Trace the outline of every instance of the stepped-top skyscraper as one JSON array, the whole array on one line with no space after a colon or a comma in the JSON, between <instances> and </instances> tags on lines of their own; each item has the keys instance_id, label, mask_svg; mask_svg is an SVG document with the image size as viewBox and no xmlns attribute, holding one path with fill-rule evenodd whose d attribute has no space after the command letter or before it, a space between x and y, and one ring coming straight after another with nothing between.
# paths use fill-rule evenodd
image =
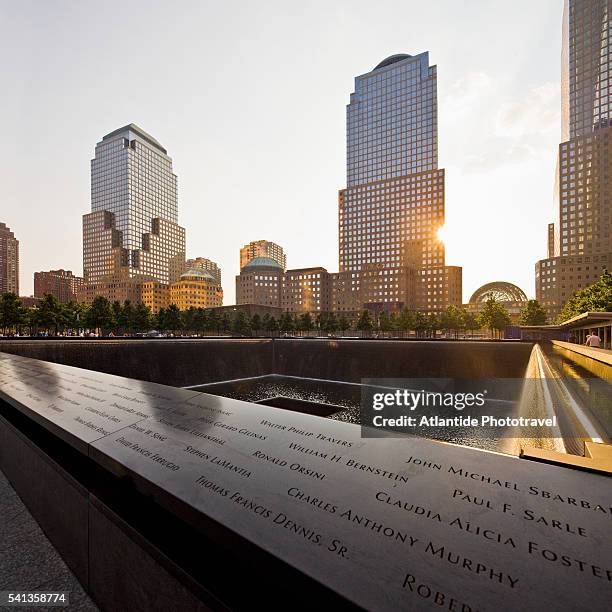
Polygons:
<instances>
[{"instance_id":1,"label":"stepped-top skyscraper","mask_svg":"<svg viewBox=\"0 0 612 612\"><path fill-rule=\"evenodd\" d=\"M448 305L461 303L461 268L445 266L444 245L436 235L445 222L445 171L438 168L437 68L429 65L429 56L426 52L415 56L400 54L386 58L370 72L357 77L347 110L347 187L339 193L339 267L343 285L361 294L362 302L435 311Z\"/></svg>"},{"instance_id":2,"label":"stepped-top skyscraper","mask_svg":"<svg viewBox=\"0 0 612 612\"><path fill-rule=\"evenodd\" d=\"M548 258L536 263L536 297L548 311L550 317L554 318L574 292L596 282L604 267L610 269L612 265L612 72L611 26L612 0L566 0L564 7L562 54L562 142L559 146L555 198L558 205L558 217L551 232L549 227Z\"/></svg>"},{"instance_id":3,"label":"stepped-top skyscraper","mask_svg":"<svg viewBox=\"0 0 612 612\"><path fill-rule=\"evenodd\" d=\"M164 283L176 281L184 270L185 260L185 230L178 225L177 178L172 169L172 161L166 150L158 141L133 123L107 134L96 146L95 157L91 162L91 213L83 215L83 262L85 283L92 284L114 277L127 281L134 278L147 278Z\"/></svg>"}]
</instances>

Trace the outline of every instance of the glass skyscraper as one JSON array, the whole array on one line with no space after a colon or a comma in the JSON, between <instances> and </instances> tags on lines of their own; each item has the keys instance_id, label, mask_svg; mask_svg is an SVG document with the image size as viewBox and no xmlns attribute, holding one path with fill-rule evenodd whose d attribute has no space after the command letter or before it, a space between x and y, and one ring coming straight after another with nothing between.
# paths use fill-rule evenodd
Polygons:
<instances>
[{"instance_id":1,"label":"glass skyscraper","mask_svg":"<svg viewBox=\"0 0 612 612\"><path fill-rule=\"evenodd\" d=\"M444 222L445 191L444 170L438 168L437 83L436 66L430 66L427 52L414 56L403 54L394 55L379 63L372 71L357 77L347 110L347 187L339 193L339 269L353 290L361 293L364 303L403 306L434 311L451 304L461 304L461 268L445 266L444 246L436 234Z\"/></svg>"},{"instance_id":2,"label":"glass skyscraper","mask_svg":"<svg viewBox=\"0 0 612 612\"><path fill-rule=\"evenodd\" d=\"M423 53L415 57L403 54L392 56L379 63L373 71L355 78L355 92L351 94L350 103L347 107L347 187L376 181L401 177L425 171L436 170L438 162L437 149L437 85L436 66L429 66L428 53Z\"/></svg>"},{"instance_id":3,"label":"glass skyscraper","mask_svg":"<svg viewBox=\"0 0 612 612\"><path fill-rule=\"evenodd\" d=\"M95 157L91 162L91 213L83 216L84 275L86 283L93 283L111 275L120 275L124 278L145 277L164 283L174 282L184 270L185 256L185 230L178 225L177 178L172 169L172 160L160 143L136 125L130 124L106 135L96 146Z\"/></svg>"},{"instance_id":4,"label":"glass skyscraper","mask_svg":"<svg viewBox=\"0 0 612 612\"><path fill-rule=\"evenodd\" d=\"M565 0L563 20L562 79L562 140L567 140L592 133L600 128L610 126L610 99L612 83L610 68L612 53L610 46L611 35L610 28L610 14L612 3L606 0Z\"/></svg>"},{"instance_id":5,"label":"glass skyscraper","mask_svg":"<svg viewBox=\"0 0 612 612\"><path fill-rule=\"evenodd\" d=\"M555 193L555 198L558 205L558 218L554 224L552 249L549 229L549 257L536 263L536 297L544 306L551 317L555 317L574 292L597 281L603 269L612 265L612 130L610 98L612 83L612 51L610 44L612 0L566 0L564 7L562 54L562 141L559 146Z\"/></svg>"}]
</instances>

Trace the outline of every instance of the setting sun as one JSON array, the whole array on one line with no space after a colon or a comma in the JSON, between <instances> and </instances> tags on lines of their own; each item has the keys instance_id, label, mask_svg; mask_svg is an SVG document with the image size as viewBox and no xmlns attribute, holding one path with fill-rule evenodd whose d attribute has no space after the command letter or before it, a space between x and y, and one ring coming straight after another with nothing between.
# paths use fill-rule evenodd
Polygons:
<instances>
[{"instance_id":1,"label":"setting sun","mask_svg":"<svg viewBox=\"0 0 612 612\"><path fill-rule=\"evenodd\" d=\"M448 233L446 228L444 225L437 229L437 237L441 242L445 243L448 237Z\"/></svg>"}]
</instances>

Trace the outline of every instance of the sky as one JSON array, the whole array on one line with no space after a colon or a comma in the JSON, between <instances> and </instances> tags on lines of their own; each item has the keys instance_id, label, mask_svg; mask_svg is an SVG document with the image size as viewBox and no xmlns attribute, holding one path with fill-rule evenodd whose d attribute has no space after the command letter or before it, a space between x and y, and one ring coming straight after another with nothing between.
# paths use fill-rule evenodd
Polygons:
<instances>
[{"instance_id":1,"label":"sky","mask_svg":"<svg viewBox=\"0 0 612 612\"><path fill-rule=\"evenodd\" d=\"M534 297L534 262L546 256L547 224L555 219L553 195L556 154L560 138L560 65L562 0L473 0L387 1L338 0L180 1L0 0L1 83L0 216L20 241L20 294L31 295L34 271L62 268L82 274L81 217L90 210L90 163L96 143L114 129L133 122L158 139L171 155L179 187L179 222L187 230L187 257L208 257L221 265L226 305L234 303L240 247L252 240L269 239L284 246L289 268L324 266L331 272L338 270L337 191L346 185L345 111L356 76L368 72L389 54L430 52L430 63L438 65L439 166L446 170L446 264L463 266L464 302L482 284L498 280L513 282Z\"/></svg>"}]
</instances>

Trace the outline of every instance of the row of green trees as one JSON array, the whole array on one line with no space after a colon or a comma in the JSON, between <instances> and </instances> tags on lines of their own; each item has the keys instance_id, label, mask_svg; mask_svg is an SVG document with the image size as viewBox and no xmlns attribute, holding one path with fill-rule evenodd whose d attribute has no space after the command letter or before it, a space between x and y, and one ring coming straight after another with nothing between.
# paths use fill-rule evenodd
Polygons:
<instances>
[{"instance_id":1,"label":"row of green trees","mask_svg":"<svg viewBox=\"0 0 612 612\"><path fill-rule=\"evenodd\" d=\"M117 302L111 303L104 298L96 298L91 306L75 302L60 303L55 296L46 294L34 308L26 308L14 293L4 293L0 299L0 328L4 331L15 330L21 333L26 330L33 335L41 331L56 335L60 333L76 333L80 330L113 329L122 332L148 331L151 327L151 312L144 304L132 304L128 301L123 304Z\"/></svg>"},{"instance_id":2,"label":"row of green trees","mask_svg":"<svg viewBox=\"0 0 612 612\"><path fill-rule=\"evenodd\" d=\"M249 317L243 310L236 310L231 317L227 311L222 314L213 309L191 308L181 312L174 304L154 315L143 303L109 302L105 297L96 297L90 306L73 302L62 304L52 295L46 295L35 308L25 308L15 294L7 293L0 298L0 327L3 331L14 330L20 333L78 334L86 330L94 330L101 333L119 335L142 333L155 330L177 334L186 333L229 333L248 335L301 332L316 332L330 334L338 332L354 331L389 334L414 332L418 337L430 337L443 330L447 336L473 335L474 331L483 328L490 331L491 336L499 335L510 322L509 314L503 305L492 299L487 302L478 316L456 306L450 306L440 314L426 313L407 309L389 314L385 312L376 314L364 309L354 320L341 313L323 312L315 315L283 313L278 319L269 315ZM544 311L536 301L532 299L521 314L521 323L530 325L541 324L546 321Z\"/></svg>"},{"instance_id":3,"label":"row of green trees","mask_svg":"<svg viewBox=\"0 0 612 612\"><path fill-rule=\"evenodd\" d=\"M152 330L201 333L205 332L249 334L303 332L318 331L328 333L353 330L368 332L414 331L418 336L430 336L441 330L456 337L461 333L471 333L480 328L487 329L492 336L497 335L511 322L504 305L492 299L487 302L478 316L454 305L439 314L429 314L405 309L401 312L389 314L383 312L376 315L364 309L355 320L334 312L317 314L314 318L308 313L297 316L285 312L277 319L268 315L261 317L256 314L250 319L244 311L237 310L232 317L226 312L221 315L217 311L194 308L181 312L174 304L154 315L144 304L110 302L104 297L97 297L90 306L74 302L62 304L52 295L47 295L33 308L25 308L16 294L6 293L0 296L0 330L34 333L42 331L50 334L75 333L85 330L97 330L103 333L130 334ZM605 269L598 282L574 294L565 305L557 320L564 321L587 311L612 311L612 274ZM536 300L529 300L520 314L519 323L523 325L546 325L546 312Z\"/></svg>"}]
</instances>

